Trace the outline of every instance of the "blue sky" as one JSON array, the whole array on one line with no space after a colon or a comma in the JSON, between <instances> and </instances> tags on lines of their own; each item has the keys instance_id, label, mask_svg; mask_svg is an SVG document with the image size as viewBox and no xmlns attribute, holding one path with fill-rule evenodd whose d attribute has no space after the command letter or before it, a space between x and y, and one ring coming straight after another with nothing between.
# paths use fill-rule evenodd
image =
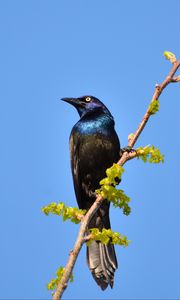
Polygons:
<instances>
[{"instance_id":1,"label":"blue sky","mask_svg":"<svg viewBox=\"0 0 180 300\"><path fill-rule=\"evenodd\" d=\"M50 299L51 295L46 289L46 284L54 275L57 268L61 265L65 265L76 238L78 227L68 222L64 223L56 217L46 217L41 212L41 207L53 201L64 201L67 205L76 206L70 169L68 140L71 128L78 119L77 113L72 107L58 100L66 96L94 95L99 98L108 106L116 121L116 127L122 146L127 146L127 135L135 130L143 115L151 98L156 82L161 82L170 69L170 64L161 54L166 50L173 51L180 59L179 19L180 1L153 1L89 0L19 1L1 0L0 5L0 27L1 45L0 49L1 115L0 121L1 139L0 155L1 159L0 177L1 187L1 207L0 230L1 237L0 264L0 299ZM152 144L160 148L165 155L165 163L161 165L151 165L135 160L126 164L126 169L121 186L132 199L132 214L127 218L117 209L111 209L111 221L113 230L118 231L127 236L132 241L128 248L116 248L119 265L115 278L114 290L109 289L103 292L96 286L86 265L84 246L74 269L75 282L68 287L62 298L69 299L180 299L180 293L180 217L179 185L180 181L179 136L180 84L173 84L165 90L160 99L160 112L152 117L138 141L136 146Z\"/></svg>"}]
</instances>

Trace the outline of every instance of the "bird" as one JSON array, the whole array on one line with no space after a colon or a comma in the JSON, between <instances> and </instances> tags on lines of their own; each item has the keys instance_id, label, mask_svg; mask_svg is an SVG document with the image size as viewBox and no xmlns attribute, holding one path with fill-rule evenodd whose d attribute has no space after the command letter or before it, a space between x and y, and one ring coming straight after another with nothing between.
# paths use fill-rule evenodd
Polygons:
<instances>
[{"instance_id":1,"label":"bird","mask_svg":"<svg viewBox=\"0 0 180 300\"><path fill-rule=\"evenodd\" d=\"M96 198L95 190L100 187L99 181L105 177L106 177L106 169L112 166L113 163L117 162L120 156L120 142L117 134L115 130L115 124L114 119L107 107L97 98L93 96L84 96L76 98L62 98L62 100L74 106L79 114L80 119L73 127L71 132L69 141L70 145L70 160L75 193L79 208L88 210L94 202ZM113 289L114 279L114 274L118 266L114 245L110 241L107 245L97 241L92 241L88 247L87 245L87 263L93 277L100 288L104 290L109 286ZM87 233L90 228L98 228L101 232L103 228L107 229L111 228L109 216L109 212L110 202L105 199L100 207L88 224Z\"/></svg>"}]
</instances>

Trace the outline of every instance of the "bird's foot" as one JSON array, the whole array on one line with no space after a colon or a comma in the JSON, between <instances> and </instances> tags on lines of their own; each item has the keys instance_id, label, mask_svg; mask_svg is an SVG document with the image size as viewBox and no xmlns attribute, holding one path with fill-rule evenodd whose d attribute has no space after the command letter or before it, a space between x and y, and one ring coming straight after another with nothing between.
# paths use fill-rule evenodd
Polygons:
<instances>
[{"instance_id":1,"label":"bird's foot","mask_svg":"<svg viewBox=\"0 0 180 300\"><path fill-rule=\"evenodd\" d=\"M129 146L127 146L121 149L120 150L120 158L124 153L125 152L130 153L136 151L136 150Z\"/></svg>"}]
</instances>

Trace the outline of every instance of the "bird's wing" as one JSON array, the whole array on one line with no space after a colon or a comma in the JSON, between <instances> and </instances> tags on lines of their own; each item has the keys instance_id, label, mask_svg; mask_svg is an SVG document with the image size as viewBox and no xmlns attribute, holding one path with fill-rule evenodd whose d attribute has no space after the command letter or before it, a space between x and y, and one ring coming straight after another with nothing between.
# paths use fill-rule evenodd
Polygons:
<instances>
[{"instance_id":1,"label":"bird's wing","mask_svg":"<svg viewBox=\"0 0 180 300\"><path fill-rule=\"evenodd\" d=\"M107 168L111 166L114 161L115 163L119 156L119 141L117 140L117 136L112 133L111 137L112 141L109 140L97 135L96 137L88 136L84 137L79 135L75 130L72 130L70 141L70 145L71 165L74 184L75 191L77 200L79 207L87 209L91 206L95 199L95 191L99 186L99 181L106 176L105 172Z\"/></svg>"},{"instance_id":2,"label":"bird's wing","mask_svg":"<svg viewBox=\"0 0 180 300\"><path fill-rule=\"evenodd\" d=\"M70 150L71 166L73 178L75 192L79 208L82 208L82 197L81 176L79 166L79 150L80 144L79 140L78 135L75 131L72 130L70 138Z\"/></svg>"}]
</instances>

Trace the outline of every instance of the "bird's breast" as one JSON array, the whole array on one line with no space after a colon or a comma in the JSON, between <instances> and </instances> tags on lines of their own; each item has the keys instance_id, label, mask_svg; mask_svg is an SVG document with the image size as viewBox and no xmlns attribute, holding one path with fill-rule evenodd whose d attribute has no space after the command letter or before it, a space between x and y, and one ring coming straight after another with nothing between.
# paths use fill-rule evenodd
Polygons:
<instances>
[{"instance_id":1,"label":"bird's breast","mask_svg":"<svg viewBox=\"0 0 180 300\"><path fill-rule=\"evenodd\" d=\"M96 134L109 135L114 128L114 121L106 116L103 116L103 117L91 120L81 120L75 124L77 125L74 126L74 130L78 132L82 135L92 135Z\"/></svg>"}]
</instances>

